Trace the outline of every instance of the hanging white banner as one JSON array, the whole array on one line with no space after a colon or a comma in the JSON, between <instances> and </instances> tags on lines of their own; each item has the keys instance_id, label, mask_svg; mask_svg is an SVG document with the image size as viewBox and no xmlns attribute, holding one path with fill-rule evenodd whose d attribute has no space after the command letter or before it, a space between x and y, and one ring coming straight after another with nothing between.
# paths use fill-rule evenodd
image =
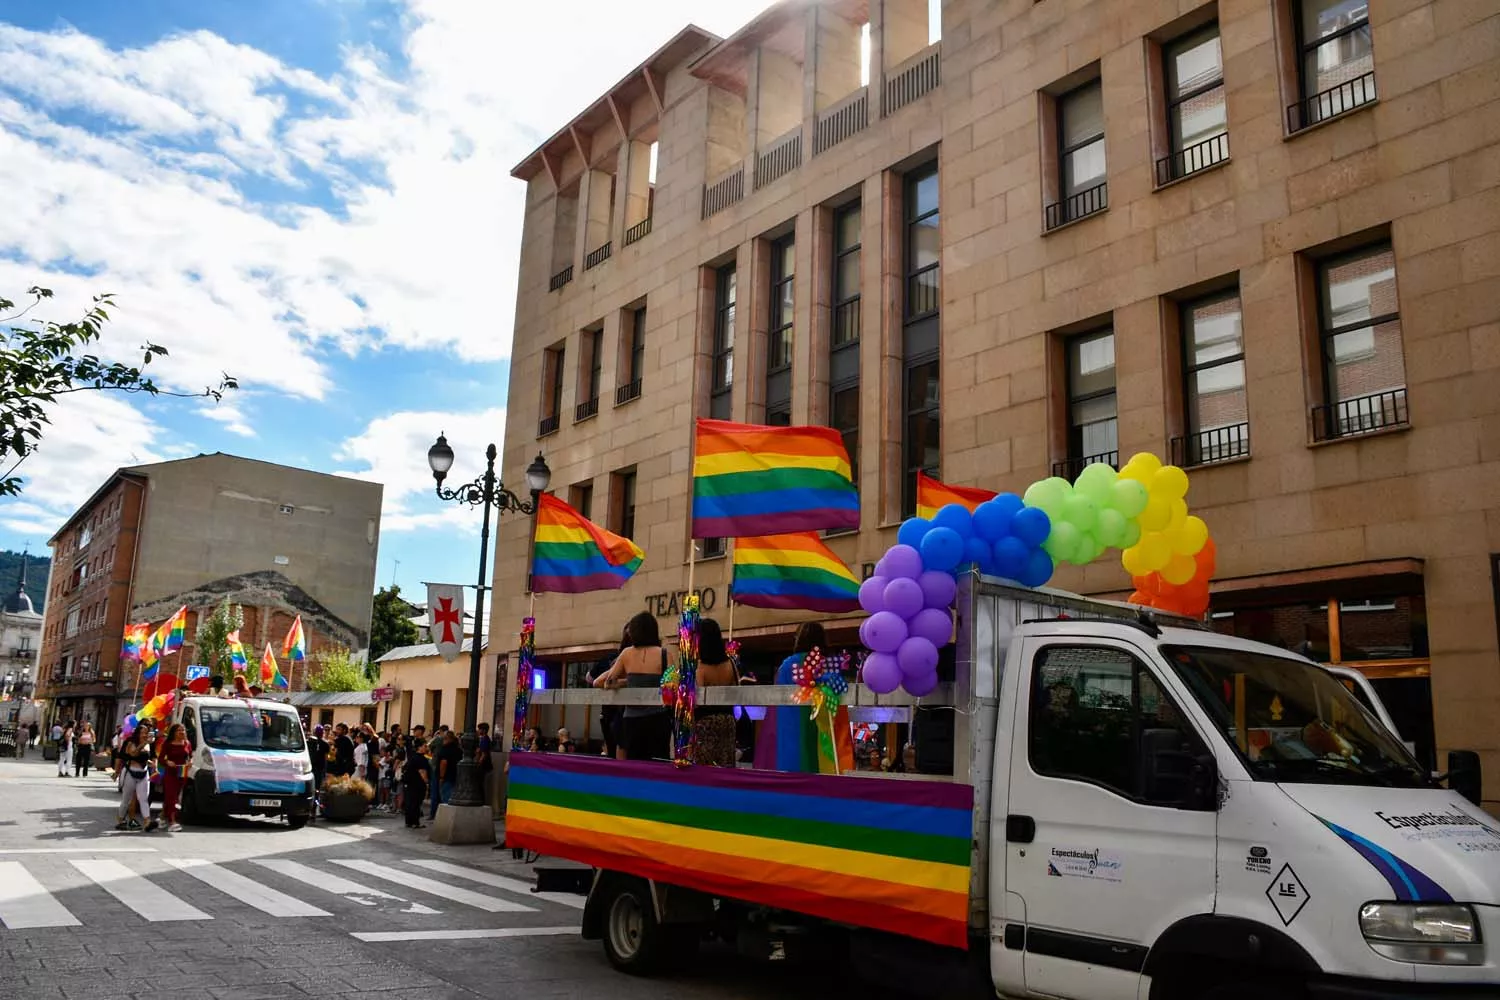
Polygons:
<instances>
[{"instance_id":1,"label":"hanging white banner","mask_svg":"<svg viewBox=\"0 0 1500 1000\"><path fill-rule=\"evenodd\" d=\"M461 653L464 636L464 588L459 585L438 584L428 583L427 588L427 611L429 632L438 652L446 661L451 662Z\"/></svg>"}]
</instances>

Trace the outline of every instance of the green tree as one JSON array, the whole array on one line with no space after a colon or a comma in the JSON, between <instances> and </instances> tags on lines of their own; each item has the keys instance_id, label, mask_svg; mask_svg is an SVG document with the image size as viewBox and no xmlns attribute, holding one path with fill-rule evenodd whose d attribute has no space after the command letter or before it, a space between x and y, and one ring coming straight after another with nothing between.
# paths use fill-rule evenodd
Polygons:
<instances>
[{"instance_id":1,"label":"green tree","mask_svg":"<svg viewBox=\"0 0 1500 1000\"><path fill-rule=\"evenodd\" d=\"M232 605L227 597L210 614L200 619L196 635L196 658L199 664L210 669L211 674L227 678L231 676L233 667L228 636L243 626L243 611L239 605Z\"/></svg>"},{"instance_id":2,"label":"green tree","mask_svg":"<svg viewBox=\"0 0 1500 1000\"><path fill-rule=\"evenodd\" d=\"M378 659L391 649L418 644L420 640L419 629L407 618L411 612L410 605L401 598L399 586L393 585L389 588L381 588L375 595L373 600L370 644L368 662L375 678L379 675Z\"/></svg>"},{"instance_id":3,"label":"green tree","mask_svg":"<svg viewBox=\"0 0 1500 1000\"><path fill-rule=\"evenodd\" d=\"M190 398L207 397L219 402L225 392L239 387L236 379L225 372L219 385L192 393L164 390L142 372L155 358L169 355L166 348L149 342L141 346L142 358L140 367L102 361L97 355L77 353L101 338L103 325L110 319L106 307L114 308L112 294L95 295L92 305L80 319L66 323L30 319L22 326L11 325L53 294L48 288L32 287L26 292L32 303L17 313L0 316L0 471L0 496L20 494L23 482L15 470L39 447L44 425L50 422L48 407L61 395L86 391L110 391ZM15 308L14 302L0 295L0 315Z\"/></svg>"},{"instance_id":4,"label":"green tree","mask_svg":"<svg viewBox=\"0 0 1500 1000\"><path fill-rule=\"evenodd\" d=\"M331 646L318 653L316 666L308 672L307 687L310 691L325 692L364 691L373 687L366 674L365 665L356 658L346 646Z\"/></svg>"}]
</instances>

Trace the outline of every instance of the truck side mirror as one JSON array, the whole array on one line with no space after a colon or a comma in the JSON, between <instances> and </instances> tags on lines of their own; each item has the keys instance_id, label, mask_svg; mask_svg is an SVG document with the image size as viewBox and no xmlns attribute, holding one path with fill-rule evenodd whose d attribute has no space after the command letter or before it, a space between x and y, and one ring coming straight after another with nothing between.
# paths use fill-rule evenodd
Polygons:
<instances>
[{"instance_id":1,"label":"truck side mirror","mask_svg":"<svg viewBox=\"0 0 1500 1000\"><path fill-rule=\"evenodd\" d=\"M1469 750L1455 750L1448 753L1448 771L1446 777L1449 788L1477 806L1481 804L1482 796L1482 768L1479 753Z\"/></svg>"}]
</instances>

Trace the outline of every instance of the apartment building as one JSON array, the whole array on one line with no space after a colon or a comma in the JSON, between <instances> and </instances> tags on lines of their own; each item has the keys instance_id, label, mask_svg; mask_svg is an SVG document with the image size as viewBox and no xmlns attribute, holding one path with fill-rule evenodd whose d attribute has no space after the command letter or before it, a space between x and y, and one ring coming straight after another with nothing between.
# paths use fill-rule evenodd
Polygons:
<instances>
[{"instance_id":1,"label":"apartment building","mask_svg":"<svg viewBox=\"0 0 1500 1000\"><path fill-rule=\"evenodd\" d=\"M1350 0L946 0L934 20L925 0L783 0L726 40L688 26L516 167L527 192L504 464L515 475L543 447L562 496L646 549L643 570L621 592L537 599L538 653L557 665L555 684L613 645L623 620L644 608L669 621L687 587L692 418L832 425L843 434L858 473L863 527L828 543L855 568L875 562L912 506L915 473L1001 490L1149 450L1190 469L1192 508L1209 522L1219 549L1214 626L1362 669L1395 705L1398 724L1429 758L1452 746L1485 753L1490 800L1500 796L1500 664L1496 607L1500 512L1500 11L1487 4ZM524 525L505 524L498 549L493 634L513 632L527 608ZM773 662L786 647L791 616L738 608L733 621L750 663ZM692 581L709 613L727 623L729 571L722 542L703 543ZM1089 593L1122 596L1130 582L1112 559L1054 577L1054 584Z\"/></svg>"},{"instance_id":2,"label":"apartment building","mask_svg":"<svg viewBox=\"0 0 1500 1000\"><path fill-rule=\"evenodd\" d=\"M182 679L186 667L195 664L197 622L226 598L243 608L242 640L253 661L268 642L279 658L284 636L297 614L302 616L310 656L332 643L360 650L368 641L383 487L377 484L216 453L173 461L117 469L51 538L52 563L43 626L36 698L48 701L49 717L87 719L108 730L139 701L139 663L120 660L125 625L149 621L155 629L186 604L188 610L186 644L161 667ZM281 665L295 689L305 683L305 671Z\"/></svg>"}]
</instances>

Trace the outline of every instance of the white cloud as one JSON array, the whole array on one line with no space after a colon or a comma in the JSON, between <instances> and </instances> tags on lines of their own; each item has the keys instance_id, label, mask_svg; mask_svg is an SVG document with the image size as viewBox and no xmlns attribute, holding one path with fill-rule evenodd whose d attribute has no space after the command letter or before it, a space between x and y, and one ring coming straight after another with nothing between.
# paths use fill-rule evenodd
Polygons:
<instances>
[{"instance_id":1,"label":"white cloud","mask_svg":"<svg viewBox=\"0 0 1500 1000\"><path fill-rule=\"evenodd\" d=\"M217 403L210 401L202 408L201 415L206 418L222 424L226 431L243 437L252 438L257 437L257 431L248 421L243 409L243 401L233 395Z\"/></svg>"}]
</instances>

